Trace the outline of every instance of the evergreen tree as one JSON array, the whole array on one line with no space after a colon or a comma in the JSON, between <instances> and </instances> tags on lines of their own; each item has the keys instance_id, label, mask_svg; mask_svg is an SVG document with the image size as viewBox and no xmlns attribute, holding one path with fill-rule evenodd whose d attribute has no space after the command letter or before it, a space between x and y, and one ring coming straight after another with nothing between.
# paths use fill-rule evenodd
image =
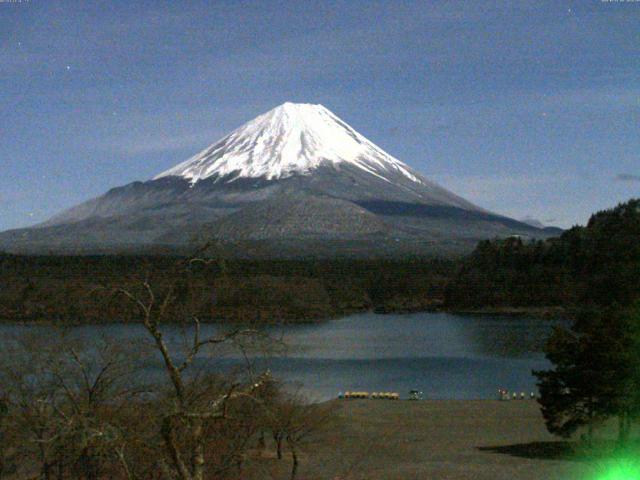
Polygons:
<instances>
[{"instance_id":1,"label":"evergreen tree","mask_svg":"<svg viewBox=\"0 0 640 480\"><path fill-rule=\"evenodd\" d=\"M551 370L533 372L539 379L540 402L547 429L552 433L564 437L570 437L579 427L588 426L590 441L596 420L600 418L602 409L597 389L599 383L597 377L598 373L590 364L588 351L590 347L588 338L579 336L576 332L562 328L556 328L546 345L546 357L555 367Z\"/></svg>"},{"instance_id":2,"label":"evergreen tree","mask_svg":"<svg viewBox=\"0 0 640 480\"><path fill-rule=\"evenodd\" d=\"M598 422L611 417L617 417L619 421L618 440L622 447L627 443L632 422L640 417L640 302L636 302L632 307L624 308L615 305L600 311L593 310L582 314L571 330L559 328L554 331L546 346L546 357L553 365L553 369L533 372L538 378L541 397L539 401L548 430L552 433L568 438L581 427L587 427L589 441Z\"/></svg>"}]
</instances>

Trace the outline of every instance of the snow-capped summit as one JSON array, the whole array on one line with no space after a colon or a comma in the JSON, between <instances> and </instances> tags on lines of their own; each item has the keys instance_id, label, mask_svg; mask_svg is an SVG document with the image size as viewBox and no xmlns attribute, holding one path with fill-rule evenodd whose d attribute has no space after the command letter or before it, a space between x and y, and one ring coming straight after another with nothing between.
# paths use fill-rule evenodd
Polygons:
<instances>
[{"instance_id":1,"label":"snow-capped summit","mask_svg":"<svg viewBox=\"0 0 640 480\"><path fill-rule=\"evenodd\" d=\"M296 174L305 175L322 165L337 165L347 163L389 182L388 173L398 173L415 182L422 183L418 176L411 172L410 168L375 145L322 105L286 102L246 123L209 147L182 163L158 175L154 179L171 176L186 178L192 183L212 177L229 183L240 178L264 178L271 180L286 178Z\"/></svg>"}]
</instances>

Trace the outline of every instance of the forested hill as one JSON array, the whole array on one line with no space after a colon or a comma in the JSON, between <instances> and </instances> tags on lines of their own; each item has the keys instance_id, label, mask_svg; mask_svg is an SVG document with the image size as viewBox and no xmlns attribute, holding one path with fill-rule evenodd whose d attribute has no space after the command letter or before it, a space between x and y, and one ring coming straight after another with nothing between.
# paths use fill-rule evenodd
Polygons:
<instances>
[{"instance_id":1,"label":"forested hill","mask_svg":"<svg viewBox=\"0 0 640 480\"><path fill-rule=\"evenodd\" d=\"M526 244L518 236L507 239L481 242L470 256L463 260L448 285L445 295L445 303L451 307L476 308L501 307L562 306L605 306L615 303L626 305L640 297L640 199L634 199L613 208L593 214L585 227L576 226L564 232L560 237Z\"/></svg>"}]
</instances>

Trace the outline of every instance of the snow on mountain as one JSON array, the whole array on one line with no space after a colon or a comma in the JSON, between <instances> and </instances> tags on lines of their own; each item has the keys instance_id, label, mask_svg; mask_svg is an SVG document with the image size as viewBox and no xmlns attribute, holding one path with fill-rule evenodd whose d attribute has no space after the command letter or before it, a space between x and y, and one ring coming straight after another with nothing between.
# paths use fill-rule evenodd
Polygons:
<instances>
[{"instance_id":1,"label":"snow on mountain","mask_svg":"<svg viewBox=\"0 0 640 480\"><path fill-rule=\"evenodd\" d=\"M375 145L322 105L291 103L287 102L248 122L193 157L158 175L154 179L172 176L188 179L192 184L210 177L229 183L240 178L264 178L271 180L286 178L295 174L306 175L322 165L350 164L390 183L388 173L398 173L417 183L425 183L410 168Z\"/></svg>"}]
</instances>

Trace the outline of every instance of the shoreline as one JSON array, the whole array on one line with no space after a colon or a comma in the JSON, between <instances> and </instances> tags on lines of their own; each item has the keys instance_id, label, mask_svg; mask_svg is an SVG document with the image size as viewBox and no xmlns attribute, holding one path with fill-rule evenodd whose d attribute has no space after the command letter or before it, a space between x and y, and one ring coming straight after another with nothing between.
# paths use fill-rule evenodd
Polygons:
<instances>
[{"instance_id":1,"label":"shoreline","mask_svg":"<svg viewBox=\"0 0 640 480\"><path fill-rule=\"evenodd\" d=\"M451 308L441 310L449 313L459 315L477 316L494 315L509 317L529 317L543 319L566 319L570 313L567 308L559 306L546 306L542 307L486 307L466 309Z\"/></svg>"},{"instance_id":2,"label":"shoreline","mask_svg":"<svg viewBox=\"0 0 640 480\"><path fill-rule=\"evenodd\" d=\"M516 318L527 317L543 320L567 319L569 312L565 307L505 307L467 308L448 308L434 302L431 306L422 308L412 308L407 306L400 308L385 308L351 309L329 316L317 317L313 316L298 318L289 318L285 315L278 320L275 315L270 314L265 317L260 315L244 315L246 319L234 318L223 320L224 317L218 315L207 318L199 318L203 324L224 325L243 324L268 325L293 325L312 324L328 322L353 315L371 313L378 315L407 315L421 313L443 313L462 316L494 316L505 317L505 321L510 317ZM97 321L49 320L41 318L12 318L0 317L0 324L13 325L53 325L76 326L139 323L135 320L109 321ZM185 321L165 322L169 325L181 324Z\"/></svg>"}]
</instances>

